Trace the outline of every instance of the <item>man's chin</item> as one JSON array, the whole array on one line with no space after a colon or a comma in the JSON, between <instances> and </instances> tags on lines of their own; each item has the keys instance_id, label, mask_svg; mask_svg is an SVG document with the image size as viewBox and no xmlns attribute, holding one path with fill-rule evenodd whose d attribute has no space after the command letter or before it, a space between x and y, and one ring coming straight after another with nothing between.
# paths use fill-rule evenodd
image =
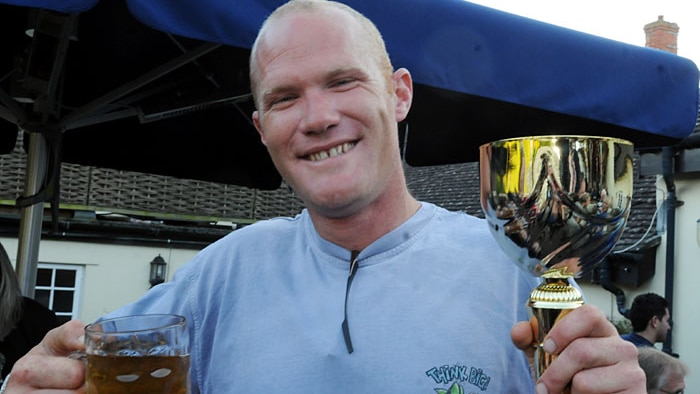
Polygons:
<instances>
[{"instance_id":1,"label":"man's chin","mask_svg":"<svg viewBox=\"0 0 700 394\"><path fill-rule=\"evenodd\" d=\"M308 209L325 217L335 219L343 219L357 214L366 205L361 197L351 198L350 196L354 195L350 189L345 191L336 191L332 193L323 194L319 194L309 199L306 205Z\"/></svg>"}]
</instances>

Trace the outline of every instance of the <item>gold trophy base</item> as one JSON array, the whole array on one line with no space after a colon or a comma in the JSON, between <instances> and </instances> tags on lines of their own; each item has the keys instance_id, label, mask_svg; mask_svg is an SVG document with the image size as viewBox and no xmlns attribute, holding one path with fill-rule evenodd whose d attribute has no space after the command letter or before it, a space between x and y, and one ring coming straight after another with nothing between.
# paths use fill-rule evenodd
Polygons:
<instances>
[{"instance_id":1,"label":"gold trophy base","mask_svg":"<svg viewBox=\"0 0 700 394\"><path fill-rule=\"evenodd\" d=\"M532 291L528 304L538 324L537 340L535 347L534 367L535 379L539 378L548 366L557 358L543 350L543 341L554 325L558 321L571 311L583 305L582 293L570 283L569 279L574 277L564 268L552 268L542 275L544 282Z\"/></svg>"}]
</instances>

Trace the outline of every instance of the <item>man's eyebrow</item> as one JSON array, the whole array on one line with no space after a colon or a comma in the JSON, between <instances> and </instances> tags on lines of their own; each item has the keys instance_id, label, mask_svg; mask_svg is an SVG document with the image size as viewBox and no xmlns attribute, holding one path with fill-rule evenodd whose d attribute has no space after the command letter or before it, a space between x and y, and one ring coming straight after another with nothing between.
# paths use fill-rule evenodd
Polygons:
<instances>
[{"instance_id":1,"label":"man's eyebrow","mask_svg":"<svg viewBox=\"0 0 700 394\"><path fill-rule=\"evenodd\" d=\"M343 67L341 68L337 68L330 71L326 73L326 79L331 80L341 76L350 75L366 76L366 72L359 68L355 67Z\"/></svg>"},{"instance_id":2,"label":"man's eyebrow","mask_svg":"<svg viewBox=\"0 0 700 394\"><path fill-rule=\"evenodd\" d=\"M277 95L281 93L286 93L294 90L295 88L291 85L280 85L266 90L262 92L262 98L264 99L268 97Z\"/></svg>"}]
</instances>

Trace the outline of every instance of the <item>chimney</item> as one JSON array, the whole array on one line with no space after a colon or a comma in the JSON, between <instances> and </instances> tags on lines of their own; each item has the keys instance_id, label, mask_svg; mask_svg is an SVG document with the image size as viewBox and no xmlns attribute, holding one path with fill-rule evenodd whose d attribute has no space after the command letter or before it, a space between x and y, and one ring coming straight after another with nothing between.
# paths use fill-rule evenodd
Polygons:
<instances>
[{"instance_id":1,"label":"chimney","mask_svg":"<svg viewBox=\"0 0 700 394\"><path fill-rule=\"evenodd\" d=\"M677 41L679 29L678 24L665 21L664 22L663 15L659 15L657 21L644 25L644 31L646 35L646 47L656 48L676 54L677 54Z\"/></svg>"}]
</instances>

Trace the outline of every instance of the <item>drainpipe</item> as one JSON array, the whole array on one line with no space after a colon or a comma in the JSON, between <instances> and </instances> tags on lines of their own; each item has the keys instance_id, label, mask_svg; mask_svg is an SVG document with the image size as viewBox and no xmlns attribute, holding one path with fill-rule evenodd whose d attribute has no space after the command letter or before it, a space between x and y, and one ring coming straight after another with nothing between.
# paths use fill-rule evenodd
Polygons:
<instances>
[{"instance_id":1,"label":"drainpipe","mask_svg":"<svg viewBox=\"0 0 700 394\"><path fill-rule=\"evenodd\" d=\"M666 229L667 233L666 238L665 291L665 297L668 302L669 311L673 317L674 278L675 270L675 209L684 203L677 200L676 191L674 180L674 160L676 153L675 147L665 146L662 151L662 164L663 178L666 185L667 193L664 207L666 211ZM663 351L668 354L673 354L672 347L672 330L670 330L663 344Z\"/></svg>"},{"instance_id":2,"label":"drainpipe","mask_svg":"<svg viewBox=\"0 0 700 394\"><path fill-rule=\"evenodd\" d=\"M599 281L601 286L615 296L618 311L624 318L629 318L629 311L626 305L626 296L623 290L613 284L610 273L611 267L610 256L606 256L601 263L599 269Z\"/></svg>"},{"instance_id":3,"label":"drainpipe","mask_svg":"<svg viewBox=\"0 0 700 394\"><path fill-rule=\"evenodd\" d=\"M688 137L679 142L676 146L676 148L681 149L691 149L700 148L700 129L696 129L696 131ZM700 114L699 112L698 123L700 125Z\"/></svg>"}]
</instances>

